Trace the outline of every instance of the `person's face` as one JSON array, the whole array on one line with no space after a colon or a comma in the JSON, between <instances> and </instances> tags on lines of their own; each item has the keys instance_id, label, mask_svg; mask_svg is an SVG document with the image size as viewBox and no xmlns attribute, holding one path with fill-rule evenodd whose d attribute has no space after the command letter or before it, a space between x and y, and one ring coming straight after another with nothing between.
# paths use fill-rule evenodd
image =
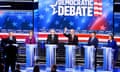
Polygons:
<instances>
[{"instance_id":1,"label":"person's face","mask_svg":"<svg viewBox=\"0 0 120 72\"><path fill-rule=\"evenodd\" d=\"M72 35L76 34L75 33L75 32L72 28L70 31L71 36Z\"/></svg>"},{"instance_id":2,"label":"person's face","mask_svg":"<svg viewBox=\"0 0 120 72\"><path fill-rule=\"evenodd\" d=\"M33 32L31 31L30 30L29 36L33 36Z\"/></svg>"},{"instance_id":3,"label":"person's face","mask_svg":"<svg viewBox=\"0 0 120 72\"><path fill-rule=\"evenodd\" d=\"M10 32L9 35L11 38L13 36L13 32Z\"/></svg>"},{"instance_id":4,"label":"person's face","mask_svg":"<svg viewBox=\"0 0 120 72\"><path fill-rule=\"evenodd\" d=\"M56 33L54 32L56 31L52 30L51 29L50 34L54 35Z\"/></svg>"},{"instance_id":5,"label":"person's face","mask_svg":"<svg viewBox=\"0 0 120 72\"><path fill-rule=\"evenodd\" d=\"M91 34L92 37L96 37L96 34L94 33Z\"/></svg>"},{"instance_id":6,"label":"person's face","mask_svg":"<svg viewBox=\"0 0 120 72\"><path fill-rule=\"evenodd\" d=\"M112 40L112 38L113 37L109 36L109 40Z\"/></svg>"}]
</instances>

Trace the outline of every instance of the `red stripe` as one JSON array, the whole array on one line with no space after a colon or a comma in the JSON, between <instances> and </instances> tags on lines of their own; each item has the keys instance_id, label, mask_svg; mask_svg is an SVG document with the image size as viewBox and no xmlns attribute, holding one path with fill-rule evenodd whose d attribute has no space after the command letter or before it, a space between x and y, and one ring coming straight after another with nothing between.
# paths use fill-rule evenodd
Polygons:
<instances>
[{"instance_id":1,"label":"red stripe","mask_svg":"<svg viewBox=\"0 0 120 72\"><path fill-rule=\"evenodd\" d=\"M102 14L94 14L94 16L102 16Z\"/></svg>"},{"instance_id":2,"label":"red stripe","mask_svg":"<svg viewBox=\"0 0 120 72\"><path fill-rule=\"evenodd\" d=\"M94 0L94 2L98 2L98 0Z\"/></svg>"},{"instance_id":3,"label":"red stripe","mask_svg":"<svg viewBox=\"0 0 120 72\"><path fill-rule=\"evenodd\" d=\"M100 5L94 5L94 9L95 7L102 8L102 6Z\"/></svg>"},{"instance_id":4,"label":"red stripe","mask_svg":"<svg viewBox=\"0 0 120 72\"><path fill-rule=\"evenodd\" d=\"M86 38L90 37L90 34L77 34L78 37L81 38L83 37ZM110 37L102 35L97 35L97 38L100 39L108 39ZM16 35L16 38L19 39L24 39L28 36L24 35ZM38 38L47 38L47 35L49 34L38 34ZM62 34L58 34L59 38L67 38ZM0 35L0 38L7 38L9 36L7 35ZM120 42L120 38L116 38L114 39L118 42ZM81 42L87 42L87 40L78 40ZM62 41L68 41L66 40L59 40ZM105 41L100 41L103 42Z\"/></svg>"},{"instance_id":5,"label":"red stripe","mask_svg":"<svg viewBox=\"0 0 120 72\"><path fill-rule=\"evenodd\" d=\"M102 2L102 0L98 0L98 2Z\"/></svg>"},{"instance_id":6,"label":"red stripe","mask_svg":"<svg viewBox=\"0 0 120 72\"><path fill-rule=\"evenodd\" d=\"M102 0L94 0L94 2L102 2Z\"/></svg>"},{"instance_id":7,"label":"red stripe","mask_svg":"<svg viewBox=\"0 0 120 72\"><path fill-rule=\"evenodd\" d=\"M94 8L94 12L98 12L102 13L102 10L95 10Z\"/></svg>"}]
</instances>

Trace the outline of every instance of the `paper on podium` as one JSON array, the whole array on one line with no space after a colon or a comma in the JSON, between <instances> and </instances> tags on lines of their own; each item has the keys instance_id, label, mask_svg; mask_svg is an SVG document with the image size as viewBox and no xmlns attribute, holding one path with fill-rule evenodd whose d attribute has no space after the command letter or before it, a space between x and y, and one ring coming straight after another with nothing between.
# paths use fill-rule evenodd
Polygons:
<instances>
[{"instance_id":1,"label":"paper on podium","mask_svg":"<svg viewBox=\"0 0 120 72\"><path fill-rule=\"evenodd\" d=\"M92 45L90 46L82 46L85 48L94 48L94 46Z\"/></svg>"},{"instance_id":2,"label":"paper on podium","mask_svg":"<svg viewBox=\"0 0 120 72\"><path fill-rule=\"evenodd\" d=\"M52 47L53 48L57 48L57 45L55 44L46 44L46 46L45 44L46 48Z\"/></svg>"},{"instance_id":3,"label":"paper on podium","mask_svg":"<svg viewBox=\"0 0 120 72\"><path fill-rule=\"evenodd\" d=\"M38 44L26 44L26 46L33 47L35 47L36 49L37 45Z\"/></svg>"},{"instance_id":4,"label":"paper on podium","mask_svg":"<svg viewBox=\"0 0 120 72\"><path fill-rule=\"evenodd\" d=\"M11 44L14 46L18 47L18 44Z\"/></svg>"}]
</instances>

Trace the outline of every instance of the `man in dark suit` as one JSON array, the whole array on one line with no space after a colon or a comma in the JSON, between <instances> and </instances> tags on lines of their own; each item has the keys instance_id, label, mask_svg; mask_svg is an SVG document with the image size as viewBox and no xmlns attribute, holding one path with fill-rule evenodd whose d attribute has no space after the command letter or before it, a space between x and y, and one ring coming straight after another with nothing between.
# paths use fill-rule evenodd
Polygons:
<instances>
[{"instance_id":1,"label":"man in dark suit","mask_svg":"<svg viewBox=\"0 0 120 72\"><path fill-rule=\"evenodd\" d=\"M67 28L65 28L64 31L64 36L68 37L68 44L73 45L78 45L78 38L75 34L75 30L73 29L70 30L70 33L67 33Z\"/></svg>"},{"instance_id":2,"label":"man in dark suit","mask_svg":"<svg viewBox=\"0 0 120 72\"><path fill-rule=\"evenodd\" d=\"M91 35L91 36L88 41L88 45L93 45L96 49L98 46L98 39L96 37L96 32L92 32Z\"/></svg>"},{"instance_id":3,"label":"man in dark suit","mask_svg":"<svg viewBox=\"0 0 120 72\"><path fill-rule=\"evenodd\" d=\"M47 44L58 44L58 36L59 35L55 34L55 30L53 28L52 30L51 28L50 33L47 38Z\"/></svg>"},{"instance_id":4,"label":"man in dark suit","mask_svg":"<svg viewBox=\"0 0 120 72\"><path fill-rule=\"evenodd\" d=\"M8 69L9 71L9 66L11 66L11 71L14 72L15 70L16 61L17 55L17 51L18 53L17 48L15 44L16 44L16 39L13 35L13 32L9 32L9 35L7 39L6 40L6 45L4 46L6 46L4 50L5 64L5 72L9 72Z\"/></svg>"},{"instance_id":5,"label":"man in dark suit","mask_svg":"<svg viewBox=\"0 0 120 72\"><path fill-rule=\"evenodd\" d=\"M97 53L98 43L98 39L96 37L96 32L92 32L91 35L91 36L88 41L88 45L92 45L96 48L95 53L95 72L96 72L97 63L96 59Z\"/></svg>"}]
</instances>

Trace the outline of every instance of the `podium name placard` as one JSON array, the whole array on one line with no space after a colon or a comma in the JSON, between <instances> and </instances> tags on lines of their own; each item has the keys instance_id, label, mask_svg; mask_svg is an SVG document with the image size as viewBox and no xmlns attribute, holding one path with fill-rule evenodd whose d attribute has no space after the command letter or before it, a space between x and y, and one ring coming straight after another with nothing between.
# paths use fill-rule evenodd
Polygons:
<instances>
[{"instance_id":1,"label":"podium name placard","mask_svg":"<svg viewBox=\"0 0 120 72\"><path fill-rule=\"evenodd\" d=\"M57 45L53 44L47 44L45 45L46 49L46 65L47 71L50 71L51 70L51 66L54 64L56 64L56 51Z\"/></svg>"},{"instance_id":2,"label":"podium name placard","mask_svg":"<svg viewBox=\"0 0 120 72\"><path fill-rule=\"evenodd\" d=\"M35 44L26 44L26 65L27 67L31 67L34 66L34 53L35 55L34 51L36 47L37 49L37 45Z\"/></svg>"}]
</instances>

